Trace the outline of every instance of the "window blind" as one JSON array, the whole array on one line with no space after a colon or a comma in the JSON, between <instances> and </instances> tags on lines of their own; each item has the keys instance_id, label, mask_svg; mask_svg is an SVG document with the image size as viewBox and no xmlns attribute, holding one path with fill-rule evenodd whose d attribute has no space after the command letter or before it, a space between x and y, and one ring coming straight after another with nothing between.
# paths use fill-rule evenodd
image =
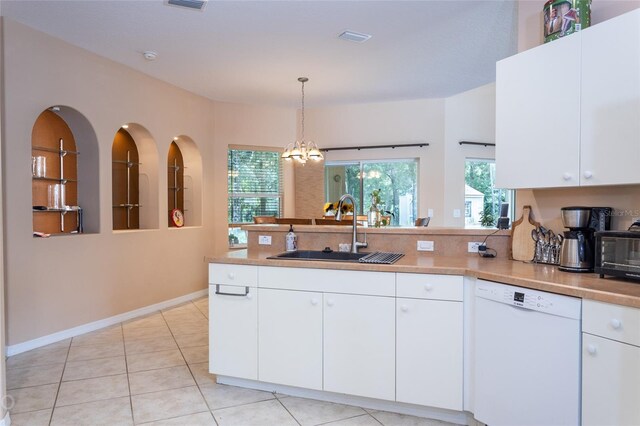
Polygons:
<instances>
[{"instance_id":1,"label":"window blind","mask_svg":"<svg viewBox=\"0 0 640 426\"><path fill-rule=\"evenodd\" d=\"M253 222L254 216L274 216L279 217L282 209L283 199L282 169L281 165L280 152L275 151L244 149L228 149L228 222L232 224Z\"/></svg>"}]
</instances>

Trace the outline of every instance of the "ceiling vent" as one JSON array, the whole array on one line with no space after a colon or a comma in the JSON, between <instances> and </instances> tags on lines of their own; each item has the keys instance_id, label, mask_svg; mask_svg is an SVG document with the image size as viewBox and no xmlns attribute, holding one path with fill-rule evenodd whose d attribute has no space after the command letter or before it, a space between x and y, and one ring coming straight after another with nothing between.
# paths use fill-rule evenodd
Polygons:
<instances>
[{"instance_id":1,"label":"ceiling vent","mask_svg":"<svg viewBox=\"0 0 640 426\"><path fill-rule=\"evenodd\" d=\"M202 11L207 2L207 0L167 0L167 5L182 7Z\"/></svg>"},{"instance_id":2,"label":"ceiling vent","mask_svg":"<svg viewBox=\"0 0 640 426\"><path fill-rule=\"evenodd\" d=\"M371 35L347 30L342 33L337 37L341 39L359 43L362 43L368 40L372 37Z\"/></svg>"}]
</instances>

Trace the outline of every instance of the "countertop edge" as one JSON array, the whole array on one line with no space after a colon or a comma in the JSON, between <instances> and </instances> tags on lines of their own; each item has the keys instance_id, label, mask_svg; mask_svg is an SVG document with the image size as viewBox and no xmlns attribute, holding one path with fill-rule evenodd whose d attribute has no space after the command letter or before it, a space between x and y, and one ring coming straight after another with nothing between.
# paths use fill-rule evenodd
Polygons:
<instances>
[{"instance_id":1,"label":"countertop edge","mask_svg":"<svg viewBox=\"0 0 640 426\"><path fill-rule=\"evenodd\" d=\"M560 271L554 266L530 264L522 262L502 260L501 261L469 259L470 260L450 259L452 265L446 265L447 259L438 259L446 264L440 265L423 265L415 264L416 258L403 258L398 263L391 265L377 265L341 262L319 261L299 261L271 259L267 260L266 256L256 257L247 257L247 250L239 250L220 256L214 256L206 258L209 263L322 269L354 270L367 271L434 274L451 275L463 275L486 280L586 299L636 308L640 308L640 284L607 278L603 279L594 279L592 274L585 276L585 285L537 278L526 277L527 270L518 275L487 269L493 266L505 267L510 265L505 262L512 262L514 267L530 269L537 273L548 274L552 276L556 274L571 274L558 276L562 279L569 278L580 281L580 276ZM470 263L475 263L476 266L461 266L452 264L465 262ZM622 291L609 290L605 286L622 287Z\"/></svg>"}]
</instances>

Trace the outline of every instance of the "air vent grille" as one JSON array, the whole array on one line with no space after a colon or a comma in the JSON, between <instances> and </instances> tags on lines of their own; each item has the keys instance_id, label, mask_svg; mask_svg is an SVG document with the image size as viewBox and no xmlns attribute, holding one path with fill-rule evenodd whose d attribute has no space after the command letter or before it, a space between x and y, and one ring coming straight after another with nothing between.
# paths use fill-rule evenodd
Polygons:
<instances>
[{"instance_id":1,"label":"air vent grille","mask_svg":"<svg viewBox=\"0 0 640 426\"><path fill-rule=\"evenodd\" d=\"M207 0L167 0L167 4L169 5L181 7L198 10L203 10Z\"/></svg>"},{"instance_id":2,"label":"air vent grille","mask_svg":"<svg viewBox=\"0 0 640 426\"><path fill-rule=\"evenodd\" d=\"M371 35L347 30L342 33L337 37L341 39L359 43L362 43L368 40L372 37Z\"/></svg>"}]
</instances>

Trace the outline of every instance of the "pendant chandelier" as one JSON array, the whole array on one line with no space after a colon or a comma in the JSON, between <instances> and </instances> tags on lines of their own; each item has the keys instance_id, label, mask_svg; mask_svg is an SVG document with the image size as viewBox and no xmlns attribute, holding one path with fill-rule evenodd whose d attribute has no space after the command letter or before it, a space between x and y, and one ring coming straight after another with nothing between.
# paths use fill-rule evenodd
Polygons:
<instances>
[{"instance_id":1,"label":"pendant chandelier","mask_svg":"<svg viewBox=\"0 0 640 426\"><path fill-rule=\"evenodd\" d=\"M317 144L311 141L305 141L305 120L304 85L309 79L305 77L299 77L298 80L302 85L301 117L301 140L288 144L285 148L281 156L281 158L287 161L295 160L300 163L304 164L307 160L320 161L324 158L317 145Z\"/></svg>"}]
</instances>

